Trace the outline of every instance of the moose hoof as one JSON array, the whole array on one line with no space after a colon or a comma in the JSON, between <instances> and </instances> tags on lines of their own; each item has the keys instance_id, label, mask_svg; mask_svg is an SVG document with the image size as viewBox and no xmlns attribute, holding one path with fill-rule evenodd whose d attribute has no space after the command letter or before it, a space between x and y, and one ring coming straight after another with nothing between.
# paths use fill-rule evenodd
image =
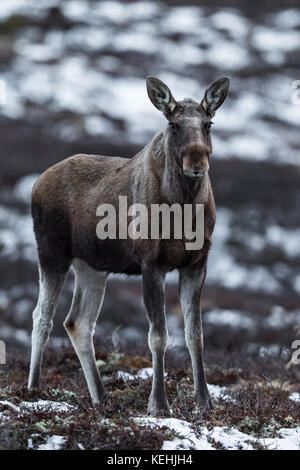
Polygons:
<instances>
[{"instance_id":1,"label":"moose hoof","mask_svg":"<svg viewBox=\"0 0 300 470\"><path fill-rule=\"evenodd\" d=\"M97 399L98 400L93 402L93 406L100 411L104 408L110 404L110 401L108 393L104 393Z\"/></svg>"},{"instance_id":2,"label":"moose hoof","mask_svg":"<svg viewBox=\"0 0 300 470\"><path fill-rule=\"evenodd\" d=\"M214 407L213 406L212 400L208 392L204 394L199 394L195 395L195 399L196 405L200 408L205 411L213 410Z\"/></svg>"},{"instance_id":3,"label":"moose hoof","mask_svg":"<svg viewBox=\"0 0 300 470\"><path fill-rule=\"evenodd\" d=\"M166 400L155 400L150 397L148 407L148 415L152 416L153 417L165 417L170 416L170 412L168 404Z\"/></svg>"}]
</instances>

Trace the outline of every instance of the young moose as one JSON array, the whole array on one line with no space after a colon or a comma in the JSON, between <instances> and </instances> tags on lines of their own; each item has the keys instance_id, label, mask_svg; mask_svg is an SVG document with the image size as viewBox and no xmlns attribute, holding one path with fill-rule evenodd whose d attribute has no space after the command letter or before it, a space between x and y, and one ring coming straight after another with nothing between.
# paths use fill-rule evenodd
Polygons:
<instances>
[{"instance_id":1,"label":"young moose","mask_svg":"<svg viewBox=\"0 0 300 470\"><path fill-rule=\"evenodd\" d=\"M147 411L153 415L169 414L164 382L164 357L168 338L164 300L164 282L166 273L174 269L179 269L179 294L185 322L185 338L192 362L196 404L208 408L212 406L206 382L203 361L203 342L200 301L206 274L206 266L215 220L215 205L208 172L210 155L212 151L210 132L211 119L228 94L229 78L222 78L215 81L207 88L201 103L188 99L176 101L168 87L158 78L147 77L148 95L154 106L162 111L168 122L167 128L155 135L145 148L131 159L90 155L79 155L73 156L55 165L42 174L34 186L32 196L32 213L39 257L40 289L38 303L33 315L32 350L28 388L38 387L43 352L51 330L58 301L70 266L75 270L75 289L71 308L64 324L82 366L93 403L101 404L107 397L95 360L93 341L94 327L101 309L108 273L142 274L144 303L149 321L149 344L153 360L153 383ZM100 204L109 203L117 208L120 195L127 196L128 205L141 203L150 208L150 204L204 204L204 243L200 250L185 250L185 239L99 239L96 234L97 217L96 210Z\"/></svg>"}]
</instances>

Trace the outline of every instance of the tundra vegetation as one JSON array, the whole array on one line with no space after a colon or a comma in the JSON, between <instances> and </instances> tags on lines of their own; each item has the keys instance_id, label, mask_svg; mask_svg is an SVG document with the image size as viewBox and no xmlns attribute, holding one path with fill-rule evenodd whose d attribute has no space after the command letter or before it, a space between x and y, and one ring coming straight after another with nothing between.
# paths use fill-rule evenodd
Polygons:
<instances>
[{"instance_id":1,"label":"tundra vegetation","mask_svg":"<svg viewBox=\"0 0 300 470\"><path fill-rule=\"evenodd\" d=\"M30 442L34 450L46 443L51 436L63 436L62 449L160 449L164 442L181 437L167 426L154 428L139 423L135 418L144 417L151 388L151 379L140 378L138 371L151 366L151 359L147 348L141 347L120 352L108 347L96 347L96 354L101 372L110 397L109 403L101 411L90 406L88 390L82 386L84 378L75 353L71 346L60 349L48 348L44 361L43 387L39 390L28 391L26 384L28 365L28 354L20 354L20 350L12 351L5 367L1 365L0 386L0 449L27 449ZM170 352L166 354L166 386L172 417L189 422L196 435L200 437L204 428L211 429L216 426L233 428L258 439L276 437L279 429L299 427L300 414L299 403L290 399L291 392L300 392L298 368L285 369L286 362L279 358L275 361L268 356L258 359L242 354L238 357L229 351L226 358L221 352L208 353L206 375L208 384L226 387L225 394L213 400L214 408L209 414L195 408L192 391L192 373L187 355L182 357ZM35 402L39 400L47 400L64 404L61 410L45 406L36 407L29 412L24 409L18 410L24 402ZM219 442L212 440L212 446L218 449L223 447ZM120 371L129 373L128 380L123 380ZM254 448L263 448L262 444L258 442ZM268 369L268 376L262 374ZM15 409L6 403L15 405Z\"/></svg>"}]
</instances>

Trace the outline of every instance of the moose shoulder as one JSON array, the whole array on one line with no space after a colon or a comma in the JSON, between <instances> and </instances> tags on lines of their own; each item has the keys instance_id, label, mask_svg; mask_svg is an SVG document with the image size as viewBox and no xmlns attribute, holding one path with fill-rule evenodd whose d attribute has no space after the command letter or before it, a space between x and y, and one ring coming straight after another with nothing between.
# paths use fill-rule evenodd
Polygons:
<instances>
[{"instance_id":1,"label":"moose shoulder","mask_svg":"<svg viewBox=\"0 0 300 470\"><path fill-rule=\"evenodd\" d=\"M102 380L96 365L92 338L95 324L101 308L107 278L110 273L142 274L144 301L149 323L149 346L152 352L154 375L148 410L153 415L165 414L169 412L164 383L164 355L167 345L167 334L164 297L164 281L166 273L174 269L179 269L179 292L185 323L185 336L192 360L196 402L202 406L212 406L205 379L202 355L203 351L200 300L206 272L206 264L215 221L215 206L208 173L212 148L210 132L211 118L227 96L230 79L222 78L212 83L207 89L201 102L190 100L176 101L168 87L159 78L147 77L147 89L150 100L165 116L168 122L167 128L155 135L145 148L131 159L90 155L75 155L55 165L42 174L34 186L32 196L32 213L39 257L40 291L38 303L33 315L32 349L29 382L29 388L38 387L43 352L51 330L53 318L68 270L72 266L75 272L75 288L71 309L64 324L82 365L93 403L101 403L106 397ZM120 196L125 197L128 205L141 205L150 211L153 205L176 205L180 209L189 204L192 208L192 218L196 217L194 210L200 203L204 208L204 234L203 243L199 249L187 250L184 238L133 238L123 236L101 239L97 236L98 208L102 205L116 209L116 232L120 233L123 214L120 205ZM174 223L171 228L172 236L176 227Z\"/></svg>"}]
</instances>

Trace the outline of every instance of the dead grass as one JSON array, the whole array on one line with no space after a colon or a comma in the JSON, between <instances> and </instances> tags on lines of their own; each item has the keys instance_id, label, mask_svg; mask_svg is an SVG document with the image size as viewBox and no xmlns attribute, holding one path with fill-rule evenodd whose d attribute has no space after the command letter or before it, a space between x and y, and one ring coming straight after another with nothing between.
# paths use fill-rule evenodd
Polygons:
<instances>
[{"instance_id":1,"label":"dead grass","mask_svg":"<svg viewBox=\"0 0 300 470\"><path fill-rule=\"evenodd\" d=\"M46 353L43 370L43 382L40 390L28 391L26 386L28 363L28 357L16 354L2 370L0 377L0 400L7 400L19 407L23 401L50 400L67 403L74 406L73 411L59 412L42 409L18 413L4 405L0 405L0 412L4 418L0 422L0 447L7 449L27 449L30 437L34 448L46 441L48 436L57 435L67 438L63 448L68 449L78 449L79 443L86 449L160 449L164 440L171 440L175 434L166 428L155 430L134 422L132 418L145 415L151 386L151 379L144 380L137 378L125 382L117 377L117 370L126 371L134 375L140 368L152 366L149 358L142 355L131 355L102 349L97 351L97 356L109 396L109 402L101 411L92 407L82 373L76 357L70 347L58 352L50 350ZM288 398L290 391L300 391L293 374L282 367L276 374L271 366L272 373L270 377L259 372L259 366L252 372L245 363L245 367L224 368L216 363L207 370L208 383L227 387L227 394L231 399L219 399L214 401L215 407L211 413L207 414L195 408L192 394L193 388L191 372L183 360L178 360L177 366L167 367L168 375L166 382L168 398L174 417L188 421L201 433L201 426L233 426L246 433L259 437L274 437L280 427L294 427L299 425L300 414L299 405Z\"/></svg>"}]
</instances>

